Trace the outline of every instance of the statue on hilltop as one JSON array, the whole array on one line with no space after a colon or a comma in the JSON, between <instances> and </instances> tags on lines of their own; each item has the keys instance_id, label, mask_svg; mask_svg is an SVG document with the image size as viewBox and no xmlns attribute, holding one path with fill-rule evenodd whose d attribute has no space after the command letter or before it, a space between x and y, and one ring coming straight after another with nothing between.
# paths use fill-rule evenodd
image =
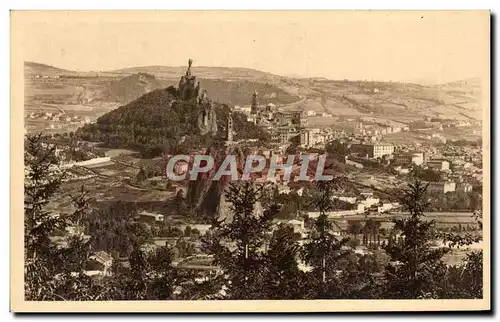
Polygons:
<instances>
[{"instance_id":1,"label":"statue on hilltop","mask_svg":"<svg viewBox=\"0 0 500 322\"><path fill-rule=\"evenodd\" d=\"M217 135L217 129L216 114L214 106L212 102L209 98L206 90L201 90L200 82L196 80L196 76L193 75L191 70L193 59L188 59L188 66L185 73L181 78L179 83L178 92L179 97L183 100L188 100L195 99L197 104L198 117L197 120L197 126L201 135L209 134L213 135Z\"/></svg>"},{"instance_id":2,"label":"statue on hilltop","mask_svg":"<svg viewBox=\"0 0 500 322\"><path fill-rule=\"evenodd\" d=\"M182 76L180 80L178 89L180 97L184 100L188 100L192 98L196 98L198 96L199 88L199 81L196 85L196 76L193 76L191 70L193 60L189 58L188 63L188 67L184 76Z\"/></svg>"}]
</instances>

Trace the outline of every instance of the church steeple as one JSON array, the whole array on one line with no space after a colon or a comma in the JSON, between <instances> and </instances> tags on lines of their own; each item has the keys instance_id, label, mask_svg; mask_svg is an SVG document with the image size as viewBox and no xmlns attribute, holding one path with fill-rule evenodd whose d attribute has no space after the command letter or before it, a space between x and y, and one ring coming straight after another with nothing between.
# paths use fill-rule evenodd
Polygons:
<instances>
[{"instance_id":1,"label":"church steeple","mask_svg":"<svg viewBox=\"0 0 500 322\"><path fill-rule=\"evenodd\" d=\"M252 96L251 114L257 114L257 113L259 109L258 94L255 90Z\"/></svg>"},{"instance_id":2,"label":"church steeple","mask_svg":"<svg viewBox=\"0 0 500 322\"><path fill-rule=\"evenodd\" d=\"M227 143L231 143L233 140L233 123L232 112L230 109L228 114L227 129Z\"/></svg>"}]
</instances>

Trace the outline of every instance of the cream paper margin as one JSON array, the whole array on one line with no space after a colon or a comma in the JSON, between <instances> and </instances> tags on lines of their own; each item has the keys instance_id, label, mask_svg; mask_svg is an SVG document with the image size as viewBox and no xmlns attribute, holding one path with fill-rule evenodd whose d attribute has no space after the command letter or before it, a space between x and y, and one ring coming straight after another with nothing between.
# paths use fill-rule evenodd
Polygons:
<instances>
[{"instance_id":1,"label":"cream paper margin","mask_svg":"<svg viewBox=\"0 0 500 322\"><path fill-rule=\"evenodd\" d=\"M14 312L346 312L387 311L437 311L450 310L457 311L490 309L490 147L490 11L467 11L470 15L470 24L480 24L484 29L484 46L480 48L463 48L463 50L480 50L484 63L482 71L483 91L483 173L484 177L483 196L483 223L485 247L484 252L484 298L477 300L267 300L235 301L158 301L34 302L24 301L24 288L23 275L24 269L23 230L23 189L24 171L23 167L24 107L24 84L23 33L25 25L34 22L42 22L49 23L63 21L69 17L95 24L102 19L114 22L141 21L176 21L187 19L226 21L236 19L255 23L279 19L312 19L327 22L332 11L144 11L11 11L11 196L10 230L11 250L10 309ZM364 15L366 23L370 23L372 11L341 11L342 15ZM421 13L442 15L457 14L457 11L422 11ZM408 11L384 11L385 14L396 15L410 14ZM390 33L386 39L390 41Z\"/></svg>"}]
</instances>

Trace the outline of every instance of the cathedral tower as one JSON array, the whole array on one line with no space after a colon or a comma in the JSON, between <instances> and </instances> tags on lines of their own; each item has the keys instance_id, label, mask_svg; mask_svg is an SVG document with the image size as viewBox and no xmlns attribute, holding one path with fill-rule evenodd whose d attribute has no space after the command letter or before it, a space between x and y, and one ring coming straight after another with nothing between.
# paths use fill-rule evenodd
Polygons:
<instances>
[{"instance_id":1,"label":"cathedral tower","mask_svg":"<svg viewBox=\"0 0 500 322\"><path fill-rule=\"evenodd\" d=\"M228 116L227 125L227 142L230 143L233 141L233 122L232 113L230 109Z\"/></svg>"},{"instance_id":2,"label":"cathedral tower","mask_svg":"<svg viewBox=\"0 0 500 322\"><path fill-rule=\"evenodd\" d=\"M254 91L254 93L252 97L251 114L257 114L259 110L258 94L257 91Z\"/></svg>"}]
</instances>

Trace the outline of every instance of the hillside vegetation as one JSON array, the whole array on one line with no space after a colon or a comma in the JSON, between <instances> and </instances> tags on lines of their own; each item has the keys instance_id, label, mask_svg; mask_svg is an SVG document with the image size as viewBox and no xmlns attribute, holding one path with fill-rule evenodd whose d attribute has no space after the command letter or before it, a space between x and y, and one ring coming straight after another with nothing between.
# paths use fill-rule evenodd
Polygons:
<instances>
[{"instance_id":1,"label":"hillside vegetation","mask_svg":"<svg viewBox=\"0 0 500 322\"><path fill-rule=\"evenodd\" d=\"M102 142L105 146L115 148L129 148L141 151L143 156L152 157L159 155L163 152L171 152L205 146L215 140L223 140L225 133L225 126L229 109L227 105L217 103L213 103L217 119L218 132L216 136L208 134L203 135L198 126L198 120L203 108L196 99L182 100L178 97L177 91L173 86L165 89L157 89L126 105L120 107L98 118L96 123L87 125L79 129L76 134L85 140ZM233 113L234 127L238 129L235 139L252 138L260 138L264 140L268 139L267 134L254 124L247 122L245 116L238 113Z\"/></svg>"}]
</instances>

